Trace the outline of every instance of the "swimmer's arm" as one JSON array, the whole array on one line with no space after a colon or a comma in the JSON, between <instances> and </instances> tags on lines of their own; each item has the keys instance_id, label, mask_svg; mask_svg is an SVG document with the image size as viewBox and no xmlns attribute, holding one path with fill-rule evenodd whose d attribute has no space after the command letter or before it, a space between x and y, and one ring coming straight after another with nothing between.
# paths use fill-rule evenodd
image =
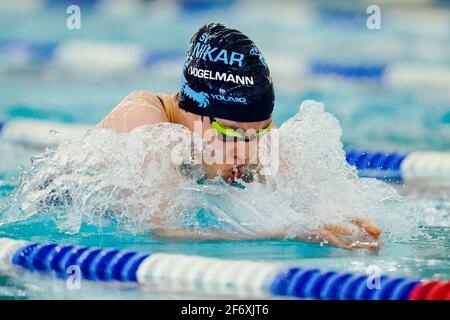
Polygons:
<instances>
[{"instance_id":1,"label":"swimmer's arm","mask_svg":"<svg viewBox=\"0 0 450 320\"><path fill-rule=\"evenodd\" d=\"M253 234L247 234L221 231L201 230L197 230L178 228L177 229L168 227L164 218L157 216L153 216L149 219L149 223L154 227L152 234L158 238L175 238L195 240L246 240L269 239L281 239L286 237L285 232L277 232ZM160 206L160 210L164 208L164 206Z\"/></svg>"},{"instance_id":2,"label":"swimmer's arm","mask_svg":"<svg viewBox=\"0 0 450 320\"><path fill-rule=\"evenodd\" d=\"M215 231L199 230L175 229L157 229L153 231L153 235L159 238L176 238L194 240L249 240L272 239L284 239L286 235L281 232L266 233L256 234L242 234L236 233Z\"/></svg>"},{"instance_id":3,"label":"swimmer's arm","mask_svg":"<svg viewBox=\"0 0 450 320\"><path fill-rule=\"evenodd\" d=\"M138 127L145 125L157 124L163 122L169 122L165 113L163 105L155 95L144 91L136 91L125 97L111 112L110 111L96 127L101 128L114 129L116 132L121 133L129 132Z\"/></svg>"},{"instance_id":4,"label":"swimmer's arm","mask_svg":"<svg viewBox=\"0 0 450 320\"><path fill-rule=\"evenodd\" d=\"M362 220L355 220L355 224L361 227L371 239L367 238L358 239L352 241L347 238L352 236L351 232L345 228L339 226L327 225L321 229L309 234L298 234L293 237L286 232L282 231L266 232L255 234L244 234L225 232L198 230L176 229L155 229L153 233L156 238L174 238L194 240L260 240L265 239L290 240L303 242L320 243L345 249L355 250L356 249L366 249L375 252L382 248L383 244L379 238L381 231L376 227Z\"/></svg>"},{"instance_id":5,"label":"swimmer's arm","mask_svg":"<svg viewBox=\"0 0 450 320\"><path fill-rule=\"evenodd\" d=\"M262 232L254 234L245 234L217 231L199 230L177 229L168 229L163 227L162 220L153 218L151 223L156 227L152 234L158 238L175 238L195 240L255 240L268 239L289 240L316 243L321 243L328 245L346 249L367 249L375 252L382 248L383 244L380 238L381 230L372 224L361 218L354 218L351 222L361 230L362 234L356 237L351 231L344 227L333 225L326 225L315 231L307 233L297 233L293 236L291 233L284 230L277 230L270 232Z\"/></svg>"}]
</instances>

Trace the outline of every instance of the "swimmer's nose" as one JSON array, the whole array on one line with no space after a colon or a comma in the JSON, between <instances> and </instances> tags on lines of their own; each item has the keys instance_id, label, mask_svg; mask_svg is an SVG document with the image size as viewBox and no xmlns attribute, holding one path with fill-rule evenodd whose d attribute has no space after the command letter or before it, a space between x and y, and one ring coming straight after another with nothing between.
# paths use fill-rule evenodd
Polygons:
<instances>
[{"instance_id":1,"label":"swimmer's nose","mask_svg":"<svg viewBox=\"0 0 450 320\"><path fill-rule=\"evenodd\" d=\"M234 164L237 165L241 165L246 164L247 160L248 160L247 157L241 157L235 156L234 159Z\"/></svg>"},{"instance_id":2,"label":"swimmer's nose","mask_svg":"<svg viewBox=\"0 0 450 320\"><path fill-rule=\"evenodd\" d=\"M242 141L240 141L235 144L233 152L234 157L235 161L235 164L247 164L248 162L252 157L255 150L250 144Z\"/></svg>"}]
</instances>

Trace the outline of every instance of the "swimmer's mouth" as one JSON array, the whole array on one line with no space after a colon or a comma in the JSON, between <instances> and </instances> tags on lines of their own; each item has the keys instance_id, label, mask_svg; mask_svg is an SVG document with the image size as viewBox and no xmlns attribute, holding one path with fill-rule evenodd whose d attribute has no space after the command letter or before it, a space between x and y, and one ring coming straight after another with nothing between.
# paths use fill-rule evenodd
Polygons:
<instances>
[{"instance_id":1,"label":"swimmer's mouth","mask_svg":"<svg viewBox=\"0 0 450 320\"><path fill-rule=\"evenodd\" d=\"M227 174L225 178L227 182L231 182L230 183L236 180L237 179L241 178L244 173L244 169L241 167L236 167L227 173Z\"/></svg>"}]
</instances>

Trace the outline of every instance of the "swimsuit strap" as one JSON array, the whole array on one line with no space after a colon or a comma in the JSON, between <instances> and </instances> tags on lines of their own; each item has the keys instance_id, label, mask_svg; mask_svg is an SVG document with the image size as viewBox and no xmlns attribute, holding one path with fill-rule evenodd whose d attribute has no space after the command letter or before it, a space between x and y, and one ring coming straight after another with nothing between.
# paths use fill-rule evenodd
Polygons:
<instances>
[{"instance_id":1,"label":"swimsuit strap","mask_svg":"<svg viewBox=\"0 0 450 320\"><path fill-rule=\"evenodd\" d=\"M168 95L163 93L160 93L156 94L157 99L158 98L162 105L165 113L170 123L179 123L180 117L180 109L178 105L178 102L177 95Z\"/></svg>"}]
</instances>

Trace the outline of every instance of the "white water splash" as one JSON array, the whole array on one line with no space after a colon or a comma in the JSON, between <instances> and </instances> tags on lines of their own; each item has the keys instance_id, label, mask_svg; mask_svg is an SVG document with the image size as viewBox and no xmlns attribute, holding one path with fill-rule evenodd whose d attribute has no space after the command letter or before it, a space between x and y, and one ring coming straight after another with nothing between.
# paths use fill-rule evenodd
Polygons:
<instances>
[{"instance_id":1,"label":"white water splash","mask_svg":"<svg viewBox=\"0 0 450 320\"><path fill-rule=\"evenodd\" d=\"M342 132L337 119L329 113L325 112L323 104L312 101L304 101L298 114L287 121L279 128L280 142L280 165L279 172L272 176L266 177L266 184L257 183L245 184L247 189L220 188L219 195L213 199L209 198L210 203L216 202L218 206L230 216L253 231L269 231L278 228L290 231L292 236L301 233L306 233L326 224L334 224L354 228L349 222L353 217L362 217L382 227L385 239L407 240L418 235L417 209L398 194L394 188L383 182L373 179L362 179L358 177L356 169L348 164L345 159L345 153L340 139Z\"/></svg>"},{"instance_id":2,"label":"white water splash","mask_svg":"<svg viewBox=\"0 0 450 320\"><path fill-rule=\"evenodd\" d=\"M167 124L140 127L127 134L119 134L103 129L92 129L83 139L66 143L34 159L34 166L23 175L21 183L4 213L3 223L26 219L37 214L54 217L59 227L67 232L77 232L83 222L101 225L111 219L133 233L152 229L152 218L164 219L168 228L178 228L186 224L197 226L205 225L204 218L214 216L215 228L231 229L236 232L251 233L262 231L287 230L292 236L309 231L328 223L349 227L349 220L353 217L362 217L379 225L390 239L407 239L417 234L416 212L391 186L376 180L358 178L355 169L346 163L341 141L341 129L335 117L324 111L323 104L312 101L304 101L299 112L280 127L280 165L278 174L266 177L266 182L241 183L247 188L242 189L219 183L198 184L197 180L202 174L196 170L189 177L171 161L175 145L190 143L191 133L181 125ZM185 158L190 156L189 148L179 148ZM260 141L264 147L270 140L270 135ZM200 218L198 208L204 208Z\"/></svg>"}]
</instances>

